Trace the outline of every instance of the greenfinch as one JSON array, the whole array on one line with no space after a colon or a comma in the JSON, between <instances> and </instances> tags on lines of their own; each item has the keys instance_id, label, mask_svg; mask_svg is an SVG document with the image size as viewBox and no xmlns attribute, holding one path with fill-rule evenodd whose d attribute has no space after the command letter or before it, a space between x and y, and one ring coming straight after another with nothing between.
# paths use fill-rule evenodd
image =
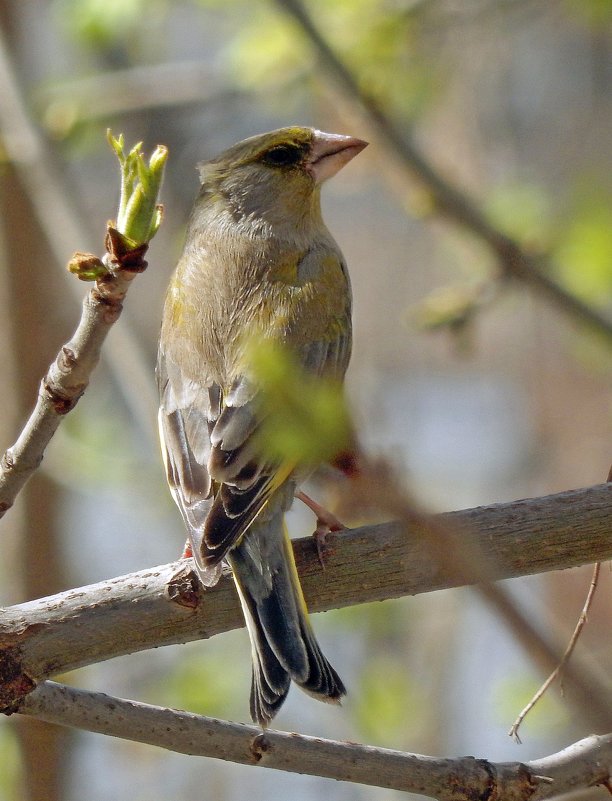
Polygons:
<instances>
[{"instance_id":1,"label":"greenfinch","mask_svg":"<svg viewBox=\"0 0 612 801\"><path fill-rule=\"evenodd\" d=\"M346 692L342 681L322 653L311 628L284 520L304 472L300 465L278 462L261 452L261 407L257 376L249 361L250 343L263 339L289 350L310 374L342 380L351 352L351 289L342 253L321 218L320 187L366 146L366 142L349 136L330 134L306 127L288 127L241 141L214 159L199 165L201 188L189 220L183 253L171 280L164 307L157 370L160 399L160 434L169 486L186 525L198 575L206 587L217 583L223 563L230 565L252 645L251 718L265 728L285 701L291 681L320 700L337 703Z\"/></svg>"}]
</instances>

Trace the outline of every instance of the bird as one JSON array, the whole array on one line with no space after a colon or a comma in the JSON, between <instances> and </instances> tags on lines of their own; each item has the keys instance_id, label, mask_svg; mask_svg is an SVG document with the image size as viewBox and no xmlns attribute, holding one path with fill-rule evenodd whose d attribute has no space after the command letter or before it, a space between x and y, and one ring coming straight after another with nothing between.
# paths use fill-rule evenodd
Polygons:
<instances>
[{"instance_id":1,"label":"bird","mask_svg":"<svg viewBox=\"0 0 612 801\"><path fill-rule=\"evenodd\" d=\"M160 397L159 428L168 485L186 526L197 573L204 586L214 586L226 565L231 569L251 642L252 666L250 709L251 719L265 729L284 703L292 681L313 697L336 704L346 694L345 685L321 651L309 619L284 518L306 473L300 465L272 459L260 450L261 394L255 369L249 361L250 343L262 338L288 350L308 374L341 382L348 366L352 342L352 304L350 280L342 253L323 221L320 202L321 186L367 146L367 142L348 135L326 133L310 127L292 126L244 139L213 159L199 164L200 189L188 222L183 251L171 279L164 304L156 371Z\"/></svg>"}]
</instances>

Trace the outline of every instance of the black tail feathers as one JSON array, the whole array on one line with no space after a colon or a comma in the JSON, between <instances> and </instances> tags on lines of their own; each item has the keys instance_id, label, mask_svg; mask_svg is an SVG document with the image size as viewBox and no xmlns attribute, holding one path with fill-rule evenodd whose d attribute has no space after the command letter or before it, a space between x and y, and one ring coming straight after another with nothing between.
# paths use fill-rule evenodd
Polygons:
<instances>
[{"instance_id":1,"label":"black tail feathers","mask_svg":"<svg viewBox=\"0 0 612 801\"><path fill-rule=\"evenodd\" d=\"M278 553L281 558L273 567L267 581L251 558L251 549L240 545L230 553L230 561L242 604L252 645L253 666L250 705L251 716L254 722L266 727L284 703L292 680L308 693L326 702L337 703L346 692L343 682L322 653L309 623L300 587L296 586L297 574L293 564L287 564L286 557L293 558L281 542Z\"/></svg>"}]
</instances>

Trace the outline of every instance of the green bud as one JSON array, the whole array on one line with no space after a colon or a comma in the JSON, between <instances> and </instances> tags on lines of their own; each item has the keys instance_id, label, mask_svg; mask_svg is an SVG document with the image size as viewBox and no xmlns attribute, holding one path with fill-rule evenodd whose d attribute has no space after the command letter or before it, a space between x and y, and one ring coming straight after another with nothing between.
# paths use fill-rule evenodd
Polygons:
<instances>
[{"instance_id":1,"label":"green bud","mask_svg":"<svg viewBox=\"0 0 612 801\"><path fill-rule=\"evenodd\" d=\"M121 192L116 224L115 228L136 246L149 242L157 231L162 219L161 206L157 203L169 150L164 146L158 145L147 162L142 152L142 142L137 143L126 155L124 148L124 135L114 137L109 129L106 136L118 159L121 172Z\"/></svg>"}]
</instances>

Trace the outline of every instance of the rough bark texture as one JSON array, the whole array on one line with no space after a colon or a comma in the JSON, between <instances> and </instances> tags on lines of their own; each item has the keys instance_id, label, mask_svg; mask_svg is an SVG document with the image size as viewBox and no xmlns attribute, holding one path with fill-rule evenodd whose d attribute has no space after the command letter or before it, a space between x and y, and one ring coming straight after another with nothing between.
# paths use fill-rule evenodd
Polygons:
<instances>
[{"instance_id":1,"label":"rough bark texture","mask_svg":"<svg viewBox=\"0 0 612 801\"><path fill-rule=\"evenodd\" d=\"M20 711L62 724L158 746L182 753L216 758L248 765L265 767L423 794L445 801L470 801L474 799L502 799L506 801L535 801L552 798L570 790L601 784L608 787L612 770L612 735L588 737L551 756L528 763L513 762L495 763L470 756L456 759L439 758L270 730L263 732L256 727L223 721L66 687L49 682L44 684L23 702Z\"/></svg>"},{"instance_id":2,"label":"rough bark texture","mask_svg":"<svg viewBox=\"0 0 612 801\"><path fill-rule=\"evenodd\" d=\"M202 590L187 562L176 562L5 609L0 618L0 707L11 703L21 694L15 690L57 674L112 657L154 647L205 638L244 625L231 579L225 576L214 589ZM544 497L488 506L441 515L436 518L461 536L489 567L489 578L495 580L566 568L612 558L612 485L605 484ZM408 530L392 522L329 535L329 556L322 570L312 537L295 541L298 568L311 612L458 586L460 582L448 563L436 563L415 526Z\"/></svg>"}]
</instances>

